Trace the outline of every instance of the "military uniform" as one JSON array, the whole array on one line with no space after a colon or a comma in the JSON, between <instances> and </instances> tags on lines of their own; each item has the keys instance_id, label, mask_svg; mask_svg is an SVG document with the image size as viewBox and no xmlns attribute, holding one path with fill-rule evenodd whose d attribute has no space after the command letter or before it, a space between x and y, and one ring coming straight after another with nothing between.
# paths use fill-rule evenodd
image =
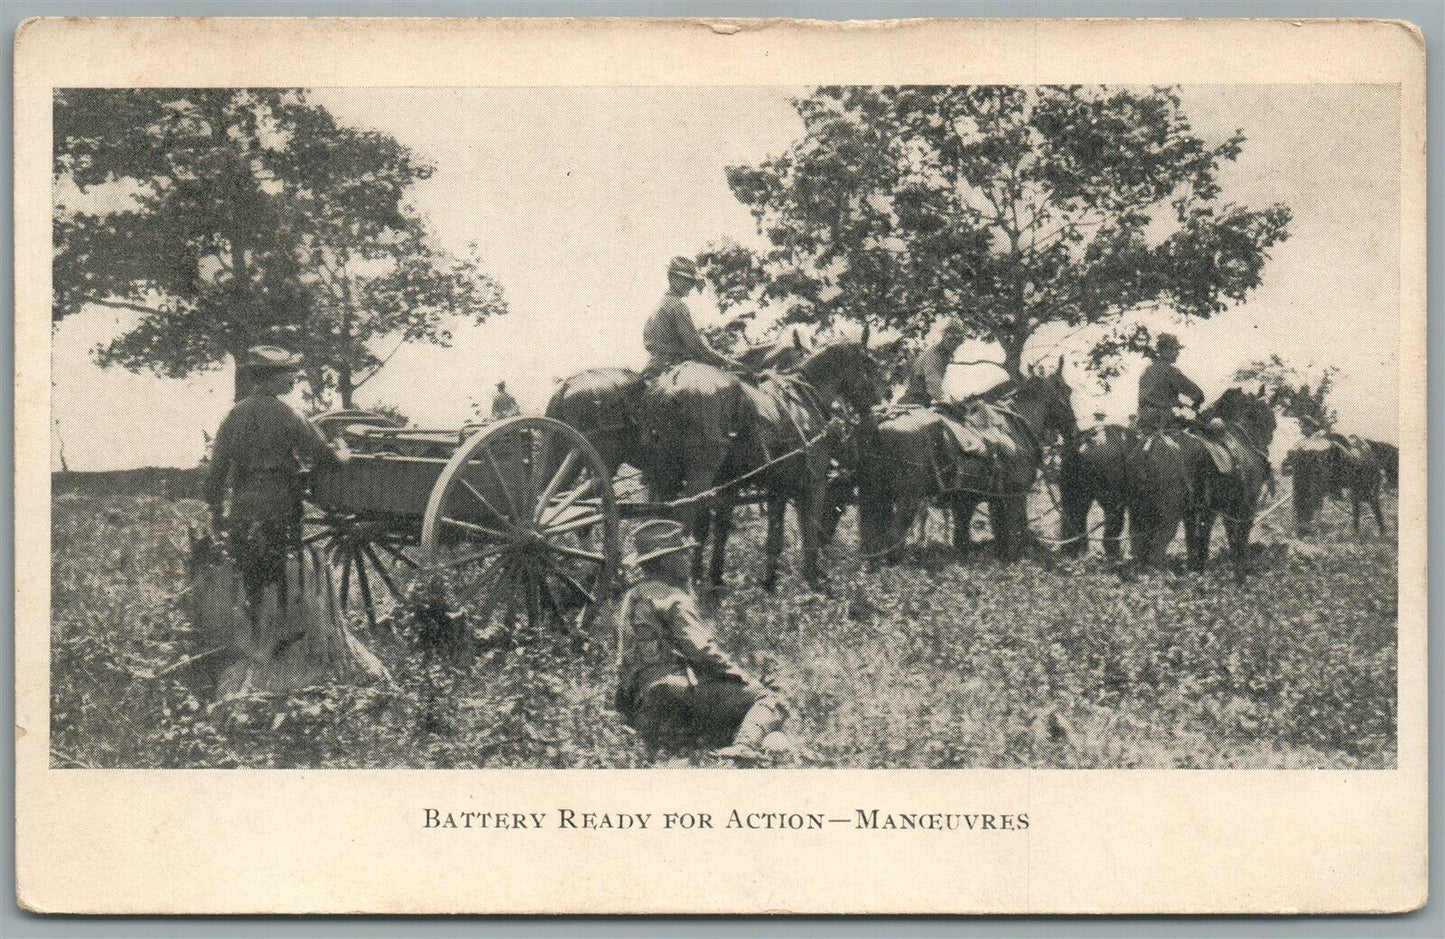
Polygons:
<instances>
[{"instance_id":1,"label":"military uniform","mask_svg":"<svg viewBox=\"0 0 1445 939\"><path fill-rule=\"evenodd\" d=\"M613 705L650 745L692 745L719 746L732 744L753 748L782 723L783 709L777 697L720 651L700 614L691 591L654 577L645 577L626 593L618 611L619 647L618 683ZM640 526L636 536L639 546L664 540L665 547L642 555L642 560L693 546L676 522L659 520Z\"/></svg>"},{"instance_id":2,"label":"military uniform","mask_svg":"<svg viewBox=\"0 0 1445 939\"><path fill-rule=\"evenodd\" d=\"M695 361L727 369L737 367L727 357L716 351L696 329L689 310L680 295L670 288L644 326L643 341L650 357L643 374L653 377L682 362ZM685 278L696 284L700 282L695 266L689 258L674 258L669 268L669 276Z\"/></svg>"},{"instance_id":3,"label":"military uniform","mask_svg":"<svg viewBox=\"0 0 1445 939\"><path fill-rule=\"evenodd\" d=\"M907 385L898 403L928 406L944 399L943 382L957 344L949 345L948 340L942 340L928 348L916 358L912 364Z\"/></svg>"},{"instance_id":4,"label":"military uniform","mask_svg":"<svg viewBox=\"0 0 1445 939\"><path fill-rule=\"evenodd\" d=\"M491 406L491 415L495 420L519 415L520 411L517 401L507 392L503 386L499 385Z\"/></svg>"},{"instance_id":5,"label":"military uniform","mask_svg":"<svg viewBox=\"0 0 1445 939\"><path fill-rule=\"evenodd\" d=\"M292 546L298 542L302 513L301 460L316 464L336 461L338 456L310 423L268 392L256 391L236 404L220 426L214 442L211 467L206 483L206 500L220 529L228 486L231 494L229 512L224 519L224 528L233 557L241 571L253 612L264 590L272 584L285 585L285 561ZM287 356L281 349L257 355L252 369L261 373L286 367L266 360L266 355ZM282 362L295 362L289 355Z\"/></svg>"},{"instance_id":6,"label":"military uniform","mask_svg":"<svg viewBox=\"0 0 1445 939\"><path fill-rule=\"evenodd\" d=\"M1188 398L1197 410L1204 400L1204 392L1177 367L1158 356L1145 370L1140 379L1138 402L1138 427L1146 433L1167 430L1173 422L1173 411L1180 403L1180 397ZM1160 334L1158 345L1161 350L1168 349L1179 350L1179 341L1171 333Z\"/></svg>"}]
</instances>

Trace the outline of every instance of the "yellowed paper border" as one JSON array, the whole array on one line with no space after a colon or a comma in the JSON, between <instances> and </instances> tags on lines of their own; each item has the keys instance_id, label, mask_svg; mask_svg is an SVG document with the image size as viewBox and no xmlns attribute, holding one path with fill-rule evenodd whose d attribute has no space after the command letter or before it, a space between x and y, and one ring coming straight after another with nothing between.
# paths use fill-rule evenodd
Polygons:
<instances>
[{"instance_id":1,"label":"yellowed paper border","mask_svg":"<svg viewBox=\"0 0 1445 939\"><path fill-rule=\"evenodd\" d=\"M16 45L16 394L17 862L20 900L28 909L59 912L1253 912L1396 911L1421 905L1425 889L1425 142L1423 42L1407 24L1357 21L921 21L857 24L597 20L48 19L26 23ZM222 86L729 85L847 83L1392 83L1402 89L1399 768L1370 772L1176 771L446 771L57 771L48 767L50 115L52 89L62 86ZM656 832L644 840L623 832L422 830L423 809L531 811L822 811L837 816L868 805L910 811L1027 812L1028 832L959 837L927 832Z\"/></svg>"}]
</instances>

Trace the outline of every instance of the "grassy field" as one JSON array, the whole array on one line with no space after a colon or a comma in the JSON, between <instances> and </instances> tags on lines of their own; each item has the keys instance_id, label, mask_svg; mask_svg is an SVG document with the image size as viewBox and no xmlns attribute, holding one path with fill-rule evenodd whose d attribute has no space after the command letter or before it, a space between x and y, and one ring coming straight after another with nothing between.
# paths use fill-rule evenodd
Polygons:
<instances>
[{"instance_id":1,"label":"grassy field","mask_svg":"<svg viewBox=\"0 0 1445 939\"><path fill-rule=\"evenodd\" d=\"M807 593L790 574L775 595L756 587L762 522L747 518L739 529L728 588L716 603L715 620L723 646L791 699L792 728L824 767L1012 767L1388 768L1396 763L1396 545L1392 502L1387 537L1352 538L1341 507L1326 507L1318 532L1303 543L1290 536L1290 506L1275 510L1257 529L1256 573L1241 587L1223 564L1200 574L1124 575L1095 555L1076 561L1040 554L1005 568L983 553L962 562L939 542L913 547L901 564L870 572L856 560L851 515L831 556L831 583L824 594ZM610 636L581 655L551 634L489 636L489 649L463 670L417 653L403 610L372 631L360 617L354 626L392 671L392 684L320 687L216 703L208 693L223 662L219 655L181 665L201 648L184 611L186 524L204 514L200 502L143 496L68 494L55 499L52 545L52 761L55 766L496 767L628 767L650 765L642 746L610 709L613 647ZM668 762L715 765L713 757L672 755Z\"/></svg>"}]
</instances>

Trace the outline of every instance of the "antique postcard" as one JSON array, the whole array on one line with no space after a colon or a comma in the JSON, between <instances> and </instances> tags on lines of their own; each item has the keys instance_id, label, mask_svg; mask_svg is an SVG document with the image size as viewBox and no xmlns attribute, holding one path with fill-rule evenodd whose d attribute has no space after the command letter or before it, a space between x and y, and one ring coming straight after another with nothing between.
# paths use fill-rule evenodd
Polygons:
<instances>
[{"instance_id":1,"label":"antique postcard","mask_svg":"<svg viewBox=\"0 0 1445 939\"><path fill-rule=\"evenodd\" d=\"M16 35L16 614L18 895L24 908L55 913L1179 913L1397 912L1421 906L1426 890L1425 53L1418 30L1400 21L800 21L55 18L28 21Z\"/></svg>"}]
</instances>

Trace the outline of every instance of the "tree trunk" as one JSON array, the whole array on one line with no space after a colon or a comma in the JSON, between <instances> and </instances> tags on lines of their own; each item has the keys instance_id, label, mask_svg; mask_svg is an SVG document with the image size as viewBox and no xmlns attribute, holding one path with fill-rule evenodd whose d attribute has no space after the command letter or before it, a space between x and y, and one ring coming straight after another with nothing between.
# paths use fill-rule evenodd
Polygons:
<instances>
[{"instance_id":1,"label":"tree trunk","mask_svg":"<svg viewBox=\"0 0 1445 939\"><path fill-rule=\"evenodd\" d=\"M245 364L246 354L245 350L233 350L229 352L235 365L233 381L233 387L234 401L240 401L251 393L253 381L250 368Z\"/></svg>"},{"instance_id":2,"label":"tree trunk","mask_svg":"<svg viewBox=\"0 0 1445 939\"><path fill-rule=\"evenodd\" d=\"M1004 359L1003 366L1009 377L1015 381L1020 381L1024 378L1021 364L1023 348L1023 342L1001 341L1004 353Z\"/></svg>"},{"instance_id":3,"label":"tree trunk","mask_svg":"<svg viewBox=\"0 0 1445 939\"><path fill-rule=\"evenodd\" d=\"M344 361L337 363L334 367L336 374L336 384L341 408L346 409L354 408L353 398L354 390L351 366Z\"/></svg>"}]
</instances>

